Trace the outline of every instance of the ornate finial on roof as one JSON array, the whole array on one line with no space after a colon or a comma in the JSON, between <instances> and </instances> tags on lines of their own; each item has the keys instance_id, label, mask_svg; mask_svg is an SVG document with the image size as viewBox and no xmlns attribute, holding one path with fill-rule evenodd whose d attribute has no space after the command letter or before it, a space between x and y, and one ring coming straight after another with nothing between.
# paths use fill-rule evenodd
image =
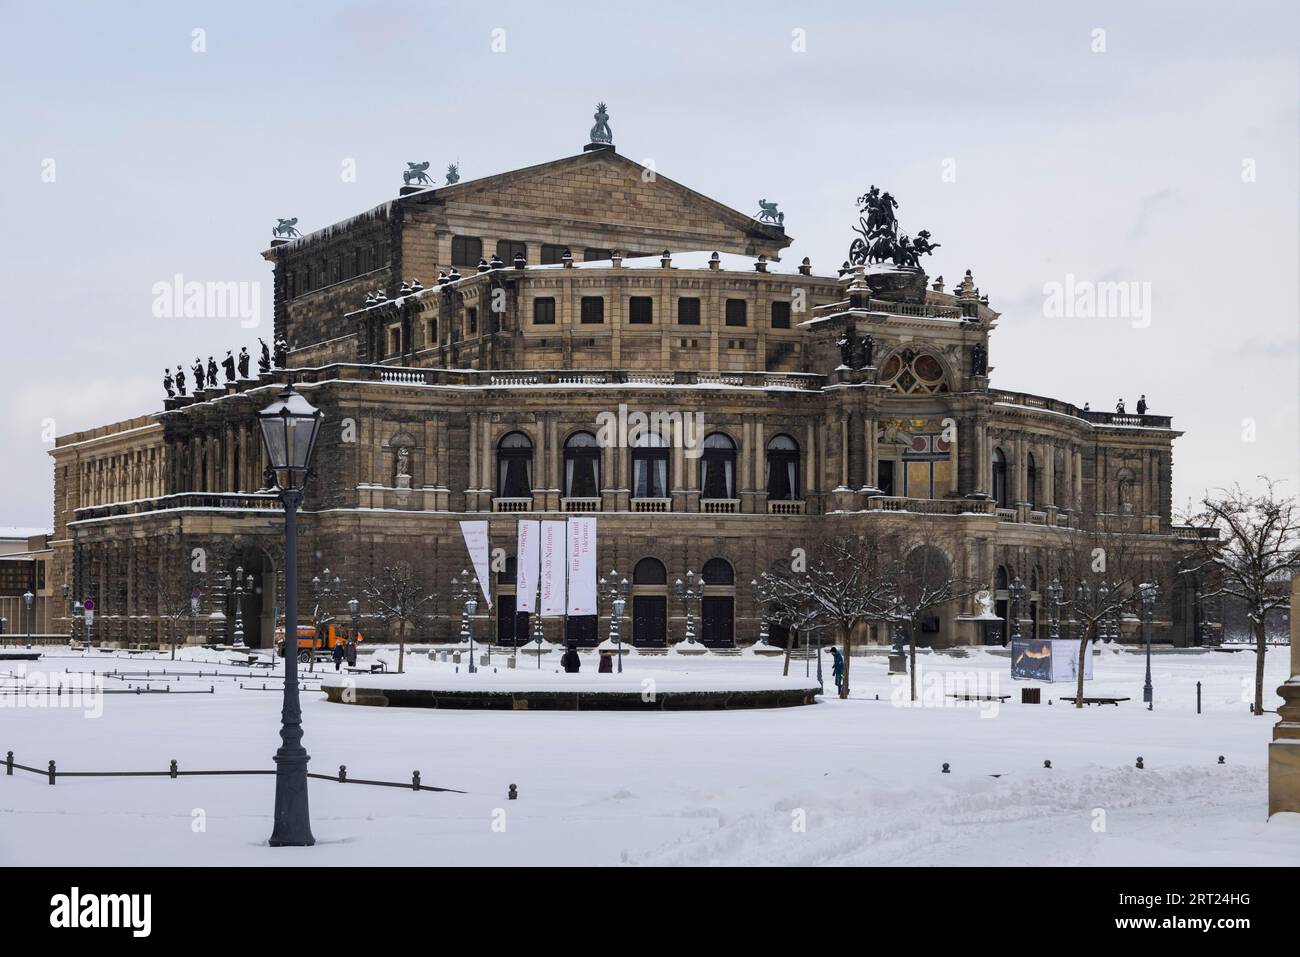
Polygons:
<instances>
[{"instance_id":1,"label":"ornate finial on roof","mask_svg":"<svg viewBox=\"0 0 1300 957\"><path fill-rule=\"evenodd\" d=\"M599 102L594 115L596 122L590 133L590 141L583 151L589 151L599 149L613 149L612 131L609 125L609 118L605 102Z\"/></svg>"}]
</instances>

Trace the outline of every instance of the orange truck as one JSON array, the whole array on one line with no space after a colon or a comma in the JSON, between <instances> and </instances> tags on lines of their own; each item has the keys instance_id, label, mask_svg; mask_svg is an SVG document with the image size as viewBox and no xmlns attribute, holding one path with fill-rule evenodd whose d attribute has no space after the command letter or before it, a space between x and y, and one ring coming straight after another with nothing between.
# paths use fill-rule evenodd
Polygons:
<instances>
[{"instance_id":1,"label":"orange truck","mask_svg":"<svg viewBox=\"0 0 1300 957\"><path fill-rule=\"evenodd\" d=\"M300 662L309 663L314 654L318 660L329 658L335 646L345 644L350 635L349 630L340 625L332 624L325 625L323 635L315 624L298 624L297 658ZM275 643L277 655L283 657L285 631L284 626L275 628ZM359 629L355 636L358 643L365 640Z\"/></svg>"}]
</instances>

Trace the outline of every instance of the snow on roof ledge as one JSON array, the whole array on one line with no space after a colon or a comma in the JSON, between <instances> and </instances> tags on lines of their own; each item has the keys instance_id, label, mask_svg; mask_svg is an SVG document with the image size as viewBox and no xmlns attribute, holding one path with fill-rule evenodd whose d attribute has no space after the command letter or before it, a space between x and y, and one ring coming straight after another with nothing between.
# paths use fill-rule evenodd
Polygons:
<instances>
[{"instance_id":1,"label":"snow on roof ledge","mask_svg":"<svg viewBox=\"0 0 1300 957\"><path fill-rule=\"evenodd\" d=\"M689 250L685 251L670 251L672 269L707 270L715 252L707 250ZM731 253L718 253L720 269L726 271L757 273L755 266L758 257ZM661 269L660 255L654 254L621 259L621 269ZM798 268L769 257L766 262L768 274L787 275L800 275ZM590 268L603 269L612 267L613 263L611 259L583 262L573 261L572 269ZM526 270L548 270L567 268L562 264L530 265ZM810 277L829 279L833 277Z\"/></svg>"}]
</instances>

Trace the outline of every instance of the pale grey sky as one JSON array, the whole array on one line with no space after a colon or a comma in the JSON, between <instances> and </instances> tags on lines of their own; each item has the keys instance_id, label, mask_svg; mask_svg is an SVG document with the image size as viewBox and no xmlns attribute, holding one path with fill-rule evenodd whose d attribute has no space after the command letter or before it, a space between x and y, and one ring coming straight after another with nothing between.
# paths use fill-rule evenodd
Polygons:
<instances>
[{"instance_id":1,"label":"pale grey sky","mask_svg":"<svg viewBox=\"0 0 1300 957\"><path fill-rule=\"evenodd\" d=\"M406 160L430 160L438 182L453 159L467 178L576 153L586 141L596 100L607 101L619 151L746 213L763 197L780 202L796 253L826 272L845 258L856 197L872 182L895 193L904 230L928 229L942 246L926 267L953 283L967 267L1004 316L991 345L994 385L1110 408L1121 394L1131 405L1141 391L1186 434L1174 447L1175 501L1264 473L1300 486L1300 291L1300 92L1294 3L1090 3L1072 11L1045 4L656 3L579 6L394 2L49 4L8 1L0 8L0 160L4 346L0 354L0 524L50 524L49 419L60 434L157 409L162 368L255 342L270 326L270 267L258 257L276 217L297 216L304 231L337 221L395 195ZM153 286L180 274L189 280L261 282L263 327L245 330L238 319L155 319ZM1044 285L1073 281L1149 283L1151 320L1044 316Z\"/></svg>"}]
</instances>

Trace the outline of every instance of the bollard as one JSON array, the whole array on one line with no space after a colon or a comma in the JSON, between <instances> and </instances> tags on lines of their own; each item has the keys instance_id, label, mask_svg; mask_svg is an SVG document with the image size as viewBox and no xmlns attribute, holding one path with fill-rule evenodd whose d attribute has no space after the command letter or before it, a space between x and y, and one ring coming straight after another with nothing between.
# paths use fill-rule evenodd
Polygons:
<instances>
[{"instance_id":1,"label":"bollard","mask_svg":"<svg viewBox=\"0 0 1300 957\"><path fill-rule=\"evenodd\" d=\"M417 770L412 772L412 790L418 791L420 788L420 772Z\"/></svg>"},{"instance_id":2,"label":"bollard","mask_svg":"<svg viewBox=\"0 0 1300 957\"><path fill-rule=\"evenodd\" d=\"M340 765L338 772L338 781L341 783L346 783L347 777L346 765Z\"/></svg>"},{"instance_id":3,"label":"bollard","mask_svg":"<svg viewBox=\"0 0 1300 957\"><path fill-rule=\"evenodd\" d=\"M1226 760L1224 755L1219 755L1217 760L1218 765L1226 765Z\"/></svg>"},{"instance_id":4,"label":"bollard","mask_svg":"<svg viewBox=\"0 0 1300 957\"><path fill-rule=\"evenodd\" d=\"M50 785L54 785L56 781L56 765L54 760L50 760L48 764L48 782Z\"/></svg>"},{"instance_id":5,"label":"bollard","mask_svg":"<svg viewBox=\"0 0 1300 957\"><path fill-rule=\"evenodd\" d=\"M1051 769L1052 765L1050 759L1044 761L1043 765L1044 769Z\"/></svg>"},{"instance_id":6,"label":"bollard","mask_svg":"<svg viewBox=\"0 0 1300 957\"><path fill-rule=\"evenodd\" d=\"M172 759L170 762L169 772L169 776L173 779L177 778L178 774L178 764L176 759Z\"/></svg>"},{"instance_id":7,"label":"bollard","mask_svg":"<svg viewBox=\"0 0 1300 957\"><path fill-rule=\"evenodd\" d=\"M13 772L13 752L8 750L6 757L6 776L12 776Z\"/></svg>"},{"instance_id":8,"label":"bollard","mask_svg":"<svg viewBox=\"0 0 1300 957\"><path fill-rule=\"evenodd\" d=\"M1138 756L1136 760L1136 769L1144 769L1144 762L1142 757Z\"/></svg>"},{"instance_id":9,"label":"bollard","mask_svg":"<svg viewBox=\"0 0 1300 957\"><path fill-rule=\"evenodd\" d=\"M1202 688L1201 680L1196 683L1196 690L1197 712L1198 714L1202 713L1201 704L1202 698L1201 694Z\"/></svg>"},{"instance_id":10,"label":"bollard","mask_svg":"<svg viewBox=\"0 0 1300 957\"><path fill-rule=\"evenodd\" d=\"M942 772L940 772L945 774L950 773L950 765L947 763L943 763L942 768Z\"/></svg>"},{"instance_id":11,"label":"bollard","mask_svg":"<svg viewBox=\"0 0 1300 957\"><path fill-rule=\"evenodd\" d=\"M517 786L514 784L510 784L508 788L508 800L517 800Z\"/></svg>"}]
</instances>

